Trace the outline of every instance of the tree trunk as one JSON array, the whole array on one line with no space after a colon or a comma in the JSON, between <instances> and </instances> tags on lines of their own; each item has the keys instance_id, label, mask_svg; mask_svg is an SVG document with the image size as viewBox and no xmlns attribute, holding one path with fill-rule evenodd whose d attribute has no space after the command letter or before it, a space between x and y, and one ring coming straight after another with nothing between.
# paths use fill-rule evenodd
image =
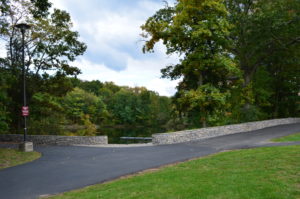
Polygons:
<instances>
[{"instance_id":1,"label":"tree trunk","mask_svg":"<svg viewBox=\"0 0 300 199\"><path fill-rule=\"evenodd\" d=\"M198 86L202 86L203 84L203 76L202 72L200 72L198 84Z\"/></svg>"},{"instance_id":2,"label":"tree trunk","mask_svg":"<svg viewBox=\"0 0 300 199\"><path fill-rule=\"evenodd\" d=\"M252 76L250 71L246 70L244 70L244 81L243 88L246 88L251 82ZM247 100L243 108L246 113L250 110L250 102L248 101Z\"/></svg>"},{"instance_id":3,"label":"tree trunk","mask_svg":"<svg viewBox=\"0 0 300 199\"><path fill-rule=\"evenodd\" d=\"M246 71L245 70L244 78L244 82L243 86L244 88L248 86L251 82L252 77L251 79L251 73Z\"/></svg>"},{"instance_id":4,"label":"tree trunk","mask_svg":"<svg viewBox=\"0 0 300 199\"><path fill-rule=\"evenodd\" d=\"M200 72L198 84L199 87L203 85L203 74L204 73ZM206 117L205 119L205 117L201 117L200 120L202 124L203 129L204 128L207 127Z\"/></svg>"},{"instance_id":5,"label":"tree trunk","mask_svg":"<svg viewBox=\"0 0 300 199\"><path fill-rule=\"evenodd\" d=\"M205 119L203 120L202 121L202 127L205 128L207 127L207 123Z\"/></svg>"}]
</instances>

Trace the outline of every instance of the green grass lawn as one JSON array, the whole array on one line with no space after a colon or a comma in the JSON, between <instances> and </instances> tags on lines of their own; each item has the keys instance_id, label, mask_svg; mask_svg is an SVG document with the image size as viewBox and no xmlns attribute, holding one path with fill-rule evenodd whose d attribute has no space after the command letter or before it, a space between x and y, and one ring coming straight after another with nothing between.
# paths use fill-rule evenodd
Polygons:
<instances>
[{"instance_id":1,"label":"green grass lawn","mask_svg":"<svg viewBox=\"0 0 300 199\"><path fill-rule=\"evenodd\" d=\"M40 157L41 155L40 153L36 152L21 152L17 150L13 149L6 149L0 148L0 169L1 169L14 166L28 162L32 161Z\"/></svg>"},{"instance_id":2,"label":"green grass lawn","mask_svg":"<svg viewBox=\"0 0 300 199\"><path fill-rule=\"evenodd\" d=\"M289 142L296 141L300 141L300 133L295 133L297 134L294 134L287 136L282 137L274 139L272 139L272 141L277 142Z\"/></svg>"},{"instance_id":3,"label":"green grass lawn","mask_svg":"<svg viewBox=\"0 0 300 199\"><path fill-rule=\"evenodd\" d=\"M165 167L156 171L147 172L123 179L101 184L91 186L59 195L50 197L52 199L143 199L242 199L293 199L300 198L300 146L285 146L281 147L260 148L254 149L225 152L203 158Z\"/></svg>"}]
</instances>

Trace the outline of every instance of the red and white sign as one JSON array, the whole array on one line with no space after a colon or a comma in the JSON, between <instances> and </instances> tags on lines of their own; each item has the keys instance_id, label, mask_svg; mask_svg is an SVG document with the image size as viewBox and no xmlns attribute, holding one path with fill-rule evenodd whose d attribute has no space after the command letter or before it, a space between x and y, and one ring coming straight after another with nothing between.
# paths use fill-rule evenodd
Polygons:
<instances>
[{"instance_id":1,"label":"red and white sign","mask_svg":"<svg viewBox=\"0 0 300 199\"><path fill-rule=\"evenodd\" d=\"M22 116L29 116L29 107L27 106L23 106L22 109Z\"/></svg>"}]
</instances>

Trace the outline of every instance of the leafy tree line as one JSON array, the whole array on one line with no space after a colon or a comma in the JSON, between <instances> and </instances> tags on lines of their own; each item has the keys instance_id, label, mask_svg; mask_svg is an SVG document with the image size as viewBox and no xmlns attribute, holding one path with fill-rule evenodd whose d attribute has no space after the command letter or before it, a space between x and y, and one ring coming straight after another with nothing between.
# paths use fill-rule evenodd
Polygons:
<instances>
[{"instance_id":1,"label":"leafy tree line","mask_svg":"<svg viewBox=\"0 0 300 199\"><path fill-rule=\"evenodd\" d=\"M52 5L46 0L1 0L0 8L1 12L0 19L1 28L0 33L1 43L5 44L7 55L0 58L0 132L19 133L23 130L23 120L21 116L21 109L23 101L22 92L22 46L21 33L15 25L25 22L31 26L30 30L26 31L25 40L25 71L27 75L27 99L30 109L30 115L28 119L29 133L34 134L64 134L75 129L81 129L74 134L87 135L92 135L96 133L96 125L100 126L107 125L113 126L118 125L160 125L169 120L171 107L169 98L160 96L156 93L143 88L120 87L112 83L103 83L99 81L82 81L75 78L80 72L79 68L72 66L71 62L84 53L87 47L84 43L80 41L78 32L72 30L72 24L70 16L66 11L55 9L50 9Z\"/></svg>"},{"instance_id":2,"label":"leafy tree line","mask_svg":"<svg viewBox=\"0 0 300 199\"><path fill-rule=\"evenodd\" d=\"M48 93L38 92L33 95L31 103L31 112L30 120L31 132L38 134L58 134L79 135L95 135L97 131L101 131L101 127L132 126L157 126L166 124L170 120L171 114L171 102L170 98L161 96L154 92L142 87L136 87L134 88L118 86L111 82L107 82L103 83L99 81L84 81L74 78L64 78L65 84L71 84L72 89L64 95L60 96L54 96ZM98 125L100 130L97 130Z\"/></svg>"},{"instance_id":3,"label":"leafy tree line","mask_svg":"<svg viewBox=\"0 0 300 199\"><path fill-rule=\"evenodd\" d=\"M300 87L300 6L299 0L177 0L174 5L167 5L159 10L142 25L143 36L146 40L143 50L145 52L153 52L154 46L160 41L166 46L167 54L178 54L182 56L179 64L167 66L162 70L162 77L173 79L182 79L178 86L177 92L173 100L176 106L177 114L181 121L191 126L200 126L224 124L275 118L290 117L299 117L300 105L299 95Z\"/></svg>"},{"instance_id":4,"label":"leafy tree line","mask_svg":"<svg viewBox=\"0 0 300 199\"><path fill-rule=\"evenodd\" d=\"M143 35L146 40L143 52L152 52L156 44L161 41L166 46L167 54L179 54L181 58L179 64L167 66L162 70L162 77L173 79L181 79L175 95L172 99L160 96L156 93L140 87L133 88L118 86L111 82L89 81L82 81L75 78L81 71L70 63L84 53L87 47L79 38L79 33L73 30L70 16L65 10L51 9L51 4L46 0L0 0L0 39L6 46L7 55L0 58L0 133L22 132L23 122L20 112L22 104L22 73L21 34L15 25L22 22L31 23L31 29L26 32L25 49L25 68L27 75L27 101L30 106L29 129L32 134L64 134L95 135L97 126L136 125L152 126L168 124L172 129L201 127L274 118L299 116L300 64L300 5L298 0L177 0L174 5L167 5L159 10L142 25Z\"/></svg>"}]
</instances>

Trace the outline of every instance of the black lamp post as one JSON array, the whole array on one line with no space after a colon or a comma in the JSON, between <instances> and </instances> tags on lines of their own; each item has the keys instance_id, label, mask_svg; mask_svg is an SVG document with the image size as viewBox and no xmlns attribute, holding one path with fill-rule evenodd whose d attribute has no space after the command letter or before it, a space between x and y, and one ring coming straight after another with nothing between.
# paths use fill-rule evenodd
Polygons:
<instances>
[{"instance_id":1,"label":"black lamp post","mask_svg":"<svg viewBox=\"0 0 300 199\"><path fill-rule=\"evenodd\" d=\"M24 144L27 140L27 128L26 117L28 116L29 112L26 101L26 77L25 60L25 46L24 42L25 38L25 34L26 30L30 28L30 26L29 25L24 23L21 23L16 25L16 27L20 29L22 34L22 67L23 85L23 100L22 115L24 118Z\"/></svg>"}]
</instances>

